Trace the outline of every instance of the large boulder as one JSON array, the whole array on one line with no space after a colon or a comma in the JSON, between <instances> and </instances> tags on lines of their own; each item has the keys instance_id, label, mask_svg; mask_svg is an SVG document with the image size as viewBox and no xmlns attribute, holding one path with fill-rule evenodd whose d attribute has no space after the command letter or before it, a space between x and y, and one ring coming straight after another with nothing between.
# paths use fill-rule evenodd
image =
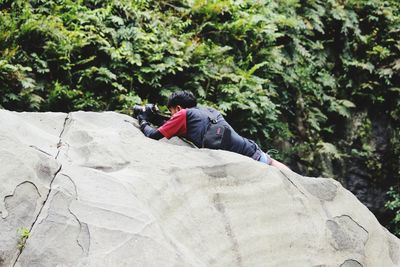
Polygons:
<instances>
[{"instance_id":1,"label":"large boulder","mask_svg":"<svg viewBox=\"0 0 400 267\"><path fill-rule=\"evenodd\" d=\"M282 171L234 153L194 148L179 140L164 142L145 138L138 128L135 119L114 112L98 113L85 112L61 113L18 113L0 110L0 200L0 266L260 266L400 266L400 241L379 224L374 215L349 192L333 179L304 177L289 171ZM18 228L30 231L29 236L17 232Z\"/></svg>"}]
</instances>

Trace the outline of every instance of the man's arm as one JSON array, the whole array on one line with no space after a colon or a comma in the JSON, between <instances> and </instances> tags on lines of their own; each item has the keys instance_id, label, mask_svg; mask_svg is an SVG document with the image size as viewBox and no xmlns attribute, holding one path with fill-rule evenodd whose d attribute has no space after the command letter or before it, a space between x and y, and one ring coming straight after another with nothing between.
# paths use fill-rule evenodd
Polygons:
<instances>
[{"instance_id":1,"label":"man's arm","mask_svg":"<svg viewBox=\"0 0 400 267\"><path fill-rule=\"evenodd\" d=\"M152 127L151 127L147 121L143 120L140 124L140 128L142 132L143 132L145 136L153 139L158 140L162 139L164 137L159 130Z\"/></svg>"}]
</instances>

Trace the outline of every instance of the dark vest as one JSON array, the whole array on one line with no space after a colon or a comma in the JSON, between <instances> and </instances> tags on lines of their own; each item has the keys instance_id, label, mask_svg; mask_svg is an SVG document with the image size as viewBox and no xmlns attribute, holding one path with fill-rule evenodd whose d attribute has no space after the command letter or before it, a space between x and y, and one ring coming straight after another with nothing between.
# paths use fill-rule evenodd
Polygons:
<instances>
[{"instance_id":1,"label":"dark vest","mask_svg":"<svg viewBox=\"0 0 400 267\"><path fill-rule=\"evenodd\" d=\"M257 144L253 141L243 137L236 133L232 127L228 124L220 113L216 110L211 108L207 108L208 112L203 108L194 107L196 108L190 108L186 110L186 126L187 130L186 137L189 141L193 142L197 147L202 147L203 139L205 133L207 129L209 122L209 113L217 118L218 122L224 124L230 128L230 139L231 141L226 150L244 155L250 157L254 155L258 148Z\"/></svg>"}]
</instances>

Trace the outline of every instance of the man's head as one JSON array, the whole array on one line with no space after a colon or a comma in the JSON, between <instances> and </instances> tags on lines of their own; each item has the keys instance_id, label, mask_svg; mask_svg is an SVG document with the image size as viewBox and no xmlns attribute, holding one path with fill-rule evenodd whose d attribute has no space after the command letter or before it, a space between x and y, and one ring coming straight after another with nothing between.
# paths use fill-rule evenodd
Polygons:
<instances>
[{"instance_id":1,"label":"man's head","mask_svg":"<svg viewBox=\"0 0 400 267\"><path fill-rule=\"evenodd\" d=\"M181 110L181 109L188 108L196 107L197 105L197 101L195 96L189 91L179 91L171 94L168 99L167 106L170 111L171 111L172 115Z\"/></svg>"}]
</instances>

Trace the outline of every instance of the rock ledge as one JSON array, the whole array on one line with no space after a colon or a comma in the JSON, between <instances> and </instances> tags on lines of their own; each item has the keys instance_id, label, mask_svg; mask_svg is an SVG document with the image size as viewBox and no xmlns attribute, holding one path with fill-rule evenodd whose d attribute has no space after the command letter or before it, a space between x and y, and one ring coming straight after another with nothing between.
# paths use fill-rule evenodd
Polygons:
<instances>
[{"instance_id":1,"label":"rock ledge","mask_svg":"<svg viewBox=\"0 0 400 267\"><path fill-rule=\"evenodd\" d=\"M0 163L0 213L0 266L306 266L400 266L400 241L381 226L371 212L337 182L331 179L303 177L291 172L285 172L230 152L194 149L177 139L169 141L157 141L146 138L135 126L136 120L114 112L96 113L91 112L55 113L19 113L0 110ZM17 232L21 228L29 228L30 234L25 244Z\"/></svg>"}]
</instances>

